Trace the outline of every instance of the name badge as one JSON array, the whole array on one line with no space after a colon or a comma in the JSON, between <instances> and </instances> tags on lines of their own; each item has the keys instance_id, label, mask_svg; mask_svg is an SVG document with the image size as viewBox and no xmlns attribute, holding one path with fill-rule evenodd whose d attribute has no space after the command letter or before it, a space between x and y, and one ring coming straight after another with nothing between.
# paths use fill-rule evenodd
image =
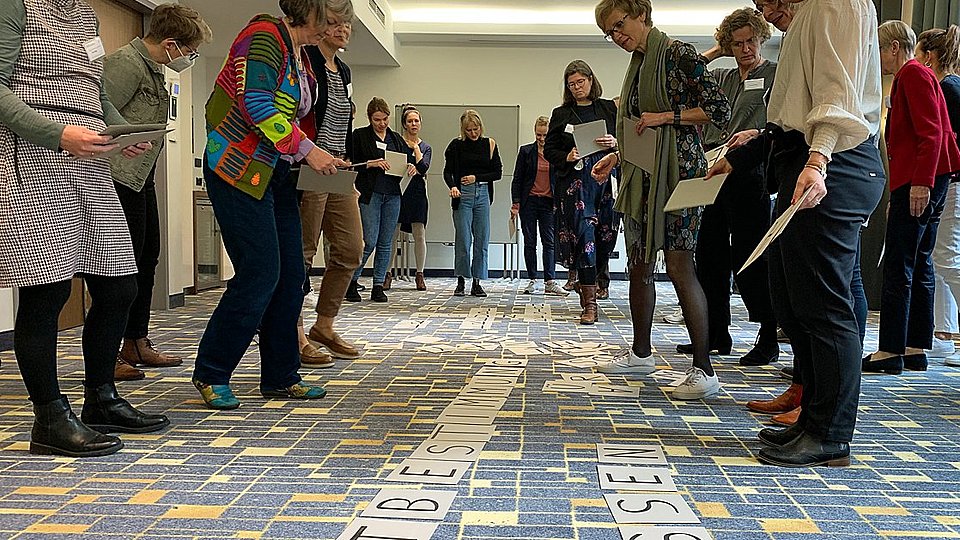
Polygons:
<instances>
[{"instance_id":1,"label":"name badge","mask_svg":"<svg viewBox=\"0 0 960 540\"><path fill-rule=\"evenodd\" d=\"M884 99L885 108L892 109L892 100L890 95L886 95Z\"/></svg>"},{"instance_id":2,"label":"name badge","mask_svg":"<svg viewBox=\"0 0 960 540\"><path fill-rule=\"evenodd\" d=\"M744 91L759 90L764 90L764 79L760 78L761 79L748 79L743 82L744 87Z\"/></svg>"},{"instance_id":3,"label":"name badge","mask_svg":"<svg viewBox=\"0 0 960 540\"><path fill-rule=\"evenodd\" d=\"M353 89L352 83L348 83L346 87L347 97L352 99Z\"/></svg>"},{"instance_id":4,"label":"name badge","mask_svg":"<svg viewBox=\"0 0 960 540\"><path fill-rule=\"evenodd\" d=\"M105 56L105 51L103 43L100 37L96 36L83 44L85 50L89 61L93 62L102 58Z\"/></svg>"},{"instance_id":5,"label":"name badge","mask_svg":"<svg viewBox=\"0 0 960 540\"><path fill-rule=\"evenodd\" d=\"M564 131L566 132L564 133L573 134L574 132L574 125L571 124L567 124Z\"/></svg>"},{"instance_id":6,"label":"name badge","mask_svg":"<svg viewBox=\"0 0 960 540\"><path fill-rule=\"evenodd\" d=\"M384 142L376 142L376 147L380 150L386 151L387 149L387 144Z\"/></svg>"}]
</instances>

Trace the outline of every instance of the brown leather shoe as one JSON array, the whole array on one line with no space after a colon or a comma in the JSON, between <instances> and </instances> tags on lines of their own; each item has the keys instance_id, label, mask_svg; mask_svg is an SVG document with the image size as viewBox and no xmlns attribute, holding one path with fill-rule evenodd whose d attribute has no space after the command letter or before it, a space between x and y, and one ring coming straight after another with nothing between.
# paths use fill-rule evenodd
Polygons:
<instances>
[{"instance_id":1,"label":"brown leather shoe","mask_svg":"<svg viewBox=\"0 0 960 540\"><path fill-rule=\"evenodd\" d=\"M580 296L582 311L580 321L580 325L591 325L598 321L597 291L598 287L595 285L579 285L578 290Z\"/></svg>"},{"instance_id":2,"label":"brown leather shoe","mask_svg":"<svg viewBox=\"0 0 960 540\"><path fill-rule=\"evenodd\" d=\"M300 354L301 363L303 366L319 368L326 368L331 367L335 364L335 360L332 357L313 345L308 343L301 349Z\"/></svg>"},{"instance_id":3,"label":"brown leather shoe","mask_svg":"<svg viewBox=\"0 0 960 540\"><path fill-rule=\"evenodd\" d=\"M598 288L597 297L598 300L605 300L609 299L609 289L607 288Z\"/></svg>"},{"instance_id":4,"label":"brown leather shoe","mask_svg":"<svg viewBox=\"0 0 960 540\"><path fill-rule=\"evenodd\" d=\"M184 361L180 358L167 355L161 353L154 348L152 341L147 337L136 339L124 339L123 346L120 352L120 356L124 362L132 366L159 367L172 367L181 365Z\"/></svg>"},{"instance_id":5,"label":"brown leather shoe","mask_svg":"<svg viewBox=\"0 0 960 540\"><path fill-rule=\"evenodd\" d=\"M116 381L130 381L141 380L145 378L145 373L141 370L126 363L122 359L118 357L118 360L115 366L114 379Z\"/></svg>"},{"instance_id":6,"label":"brown leather shoe","mask_svg":"<svg viewBox=\"0 0 960 540\"><path fill-rule=\"evenodd\" d=\"M383 290L390 290L391 288L393 278L392 276L392 272L387 272L383 285Z\"/></svg>"},{"instance_id":7,"label":"brown leather shoe","mask_svg":"<svg viewBox=\"0 0 960 540\"><path fill-rule=\"evenodd\" d=\"M341 338L336 332L332 332L331 336L324 335L315 325L309 330L308 338L326 347L334 358L347 359L355 359L360 357L359 351L353 346Z\"/></svg>"},{"instance_id":8,"label":"brown leather shoe","mask_svg":"<svg viewBox=\"0 0 960 540\"><path fill-rule=\"evenodd\" d=\"M780 414L792 411L800 406L802 394L802 386L793 382L784 393L772 400L763 401L759 400L750 401L746 404L747 408L753 411L768 414Z\"/></svg>"},{"instance_id":9,"label":"brown leather shoe","mask_svg":"<svg viewBox=\"0 0 960 540\"><path fill-rule=\"evenodd\" d=\"M785 426L792 426L798 421L802 408L798 406L798 407L788 412L771 417L771 421L774 423Z\"/></svg>"},{"instance_id":10,"label":"brown leather shoe","mask_svg":"<svg viewBox=\"0 0 960 540\"><path fill-rule=\"evenodd\" d=\"M421 291L426 291L427 289L425 283L424 276L422 272L417 272L415 279L416 286L416 290Z\"/></svg>"}]
</instances>

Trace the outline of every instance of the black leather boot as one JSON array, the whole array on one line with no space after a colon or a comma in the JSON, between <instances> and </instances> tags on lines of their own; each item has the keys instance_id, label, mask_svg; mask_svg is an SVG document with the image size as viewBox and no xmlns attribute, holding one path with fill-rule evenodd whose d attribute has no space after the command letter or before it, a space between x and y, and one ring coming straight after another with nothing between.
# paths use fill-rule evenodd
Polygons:
<instances>
[{"instance_id":1,"label":"black leather boot","mask_svg":"<svg viewBox=\"0 0 960 540\"><path fill-rule=\"evenodd\" d=\"M103 434L84 425L73 413L65 396L57 400L42 404L34 404L35 421L33 426L29 450L30 454L47 455L62 455L72 457L94 457L112 454L123 448L123 442L117 437Z\"/></svg>"},{"instance_id":2,"label":"black leather boot","mask_svg":"<svg viewBox=\"0 0 960 540\"><path fill-rule=\"evenodd\" d=\"M352 280L345 295L345 300L351 302L361 302L362 298L359 293L359 286L358 281Z\"/></svg>"},{"instance_id":3,"label":"black leather boot","mask_svg":"<svg viewBox=\"0 0 960 540\"><path fill-rule=\"evenodd\" d=\"M826 441L804 432L792 441L781 447L765 447L759 451L758 460L764 463L785 467L808 467L820 465L835 466L850 466L850 451L849 444L845 442Z\"/></svg>"},{"instance_id":4,"label":"black leather boot","mask_svg":"<svg viewBox=\"0 0 960 540\"><path fill-rule=\"evenodd\" d=\"M784 429L770 428L764 428L757 434L760 441L769 446L777 447L781 447L792 442L804 433L801 423L797 422L791 426Z\"/></svg>"},{"instance_id":5,"label":"black leather boot","mask_svg":"<svg viewBox=\"0 0 960 540\"><path fill-rule=\"evenodd\" d=\"M103 433L112 432L139 433L146 433L160 430L168 426L170 422L165 415L148 415L139 411L118 395L115 384L108 383L95 388L85 388L84 393L85 401L82 409L81 420L92 428Z\"/></svg>"}]
</instances>

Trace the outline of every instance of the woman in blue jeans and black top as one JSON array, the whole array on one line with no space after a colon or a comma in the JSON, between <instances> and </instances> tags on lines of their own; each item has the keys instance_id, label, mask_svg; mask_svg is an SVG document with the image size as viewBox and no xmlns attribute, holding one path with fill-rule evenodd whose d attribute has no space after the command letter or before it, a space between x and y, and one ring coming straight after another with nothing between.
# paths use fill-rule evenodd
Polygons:
<instances>
[{"instance_id":1,"label":"woman in blue jeans and black top","mask_svg":"<svg viewBox=\"0 0 960 540\"><path fill-rule=\"evenodd\" d=\"M616 244L618 223L613 207L614 201L611 182L599 183L591 174L592 166L616 148L616 127L617 107L613 101L601 98L602 88L589 65L581 60L575 60L568 65L564 73L563 104L552 112L543 154L557 170L557 249L561 264L577 272L579 282L576 288L580 296L581 308L580 324L593 325L598 319L597 293L598 289L597 274L607 272L610 254ZM606 125L606 134L594 142L606 150L586 156L580 155L574 141L572 126L591 122L602 119ZM615 168L611 175L619 177L619 168Z\"/></svg>"},{"instance_id":2,"label":"woman in blue jeans and black top","mask_svg":"<svg viewBox=\"0 0 960 540\"><path fill-rule=\"evenodd\" d=\"M465 296L465 278L472 277L471 296L486 297L479 280L488 278L488 251L490 224L489 210L493 200L493 182L502 178L502 163L495 140L483 136L483 125L480 114L468 108L460 117L461 137L451 141L445 151L444 179L450 190L456 236L455 245L455 272L459 280L454 295Z\"/></svg>"},{"instance_id":3,"label":"woman in blue jeans and black top","mask_svg":"<svg viewBox=\"0 0 960 540\"><path fill-rule=\"evenodd\" d=\"M393 236L399 217L401 202L400 176L388 175L389 166L384 158L386 150L407 155L408 161L407 174L416 175L413 152L399 135L388 127L390 112L387 104L382 98L374 97L367 106L367 114L370 124L353 132L353 163L368 163L359 173L356 182L356 188L360 192L359 203L363 230L364 248L362 260L348 289L346 299L353 302L361 301L357 282L370 255L376 250L371 300L385 303L388 299L384 292L384 282L391 258Z\"/></svg>"}]
</instances>

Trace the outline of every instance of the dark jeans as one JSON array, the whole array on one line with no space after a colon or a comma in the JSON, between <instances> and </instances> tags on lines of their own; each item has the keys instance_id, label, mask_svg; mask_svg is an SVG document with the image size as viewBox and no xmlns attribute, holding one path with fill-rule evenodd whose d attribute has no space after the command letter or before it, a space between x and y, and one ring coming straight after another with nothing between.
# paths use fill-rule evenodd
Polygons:
<instances>
[{"instance_id":1,"label":"dark jeans","mask_svg":"<svg viewBox=\"0 0 960 540\"><path fill-rule=\"evenodd\" d=\"M949 180L948 174L935 178L935 183L930 193L930 203L918 218L910 214L910 185L905 185L891 192L885 242L879 337L879 351L902 354L907 346L923 349L931 349L934 326L934 309L935 275L932 256Z\"/></svg>"},{"instance_id":2,"label":"dark jeans","mask_svg":"<svg viewBox=\"0 0 960 540\"><path fill-rule=\"evenodd\" d=\"M533 280L537 279L537 233L538 227L543 250L544 281L555 279L554 211L553 198L529 195L520 209L519 214L524 241L524 255L528 279Z\"/></svg>"},{"instance_id":3,"label":"dark jeans","mask_svg":"<svg viewBox=\"0 0 960 540\"><path fill-rule=\"evenodd\" d=\"M204 172L208 192L227 252L236 270L209 321L200 342L193 377L205 383L219 385L228 384L233 373L258 330L261 368L260 386L262 390L273 390L290 386L301 381L299 373L298 321L303 301L302 285L305 278L302 250L301 228L296 189L289 175L289 165L281 160L262 200L258 200L228 184L205 165Z\"/></svg>"},{"instance_id":4,"label":"dark jeans","mask_svg":"<svg viewBox=\"0 0 960 540\"><path fill-rule=\"evenodd\" d=\"M725 336L731 323L730 302L730 276L739 270L770 227L772 205L762 180L754 174L731 175L725 183L715 204L705 207L702 214L696 251L697 275L707 299L711 345ZM751 321L775 326L769 285L767 260L765 256L734 277Z\"/></svg>"},{"instance_id":5,"label":"dark jeans","mask_svg":"<svg viewBox=\"0 0 960 540\"><path fill-rule=\"evenodd\" d=\"M57 374L58 317L71 292L71 280L51 284L23 287L19 288L19 299L14 331L14 349L21 375L31 400L36 404L48 403L61 397ZM82 346L85 374L84 383L86 387L95 388L113 381L117 353L127 320L128 309L137 293L135 276L106 277L89 275L83 277L92 302L85 318L82 336Z\"/></svg>"},{"instance_id":6,"label":"dark jeans","mask_svg":"<svg viewBox=\"0 0 960 540\"><path fill-rule=\"evenodd\" d=\"M155 180L155 168L149 174L142 190L138 192L120 184L114 183L121 204L124 212L130 233L137 265L137 279L138 293L131 306L124 337L128 339L139 339L147 336L156 269L159 261L161 246L161 236Z\"/></svg>"},{"instance_id":7,"label":"dark jeans","mask_svg":"<svg viewBox=\"0 0 960 540\"><path fill-rule=\"evenodd\" d=\"M825 440L844 442L852 440L856 419L860 388L862 347L851 287L851 277L856 266L860 228L879 202L886 181L875 138L872 137L854 149L834 154L828 167L826 185L828 192L818 206L798 212L770 252L770 281L776 318L790 338L795 356L795 365L804 388L800 424L806 432ZM809 152L800 133L790 132L776 137L770 161L770 172L779 182L778 215L788 207Z\"/></svg>"}]
</instances>

